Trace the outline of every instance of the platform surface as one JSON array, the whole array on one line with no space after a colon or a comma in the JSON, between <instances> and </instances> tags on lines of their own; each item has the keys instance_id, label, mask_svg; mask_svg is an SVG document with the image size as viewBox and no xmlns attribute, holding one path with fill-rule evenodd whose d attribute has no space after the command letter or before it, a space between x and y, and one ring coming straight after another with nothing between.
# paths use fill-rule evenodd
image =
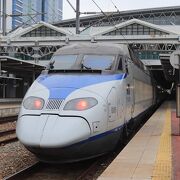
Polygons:
<instances>
[{"instance_id":1,"label":"platform surface","mask_svg":"<svg viewBox=\"0 0 180 180\"><path fill-rule=\"evenodd\" d=\"M1 102L0 100L0 117L3 117L14 116L18 115L20 109L21 103L21 101L9 101L8 100Z\"/></svg>"},{"instance_id":2,"label":"platform surface","mask_svg":"<svg viewBox=\"0 0 180 180\"><path fill-rule=\"evenodd\" d=\"M14 103L12 102L17 103L21 103L22 102L22 98L0 98L0 104L7 103Z\"/></svg>"},{"instance_id":3,"label":"platform surface","mask_svg":"<svg viewBox=\"0 0 180 180\"><path fill-rule=\"evenodd\" d=\"M151 180L149 179L156 180L170 180L175 179L179 180L175 176L176 170L173 169L174 165L174 161L172 159L173 154L174 154L172 146L171 123L172 114L174 111L174 107L175 102L169 101L162 104L158 109L127 145L106 169L97 180Z\"/></svg>"}]
</instances>

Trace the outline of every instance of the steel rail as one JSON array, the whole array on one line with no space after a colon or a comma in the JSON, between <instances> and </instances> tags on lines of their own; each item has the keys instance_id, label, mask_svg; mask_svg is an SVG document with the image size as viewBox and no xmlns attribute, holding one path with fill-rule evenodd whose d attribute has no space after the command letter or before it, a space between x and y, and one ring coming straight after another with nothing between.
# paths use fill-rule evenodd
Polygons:
<instances>
[{"instance_id":1,"label":"steel rail","mask_svg":"<svg viewBox=\"0 0 180 180\"><path fill-rule=\"evenodd\" d=\"M3 124L8 122L12 122L16 121L18 116L10 116L6 117L0 117L0 124Z\"/></svg>"},{"instance_id":2,"label":"steel rail","mask_svg":"<svg viewBox=\"0 0 180 180\"><path fill-rule=\"evenodd\" d=\"M103 156L99 157L97 157L97 160L92 163L93 164L89 164L91 165L87 168L81 173L80 174L76 179L77 180L83 180L88 178L86 178L88 175L89 174L93 171L94 171L94 170L98 165L99 164L104 161L107 157Z\"/></svg>"},{"instance_id":3,"label":"steel rail","mask_svg":"<svg viewBox=\"0 0 180 180\"><path fill-rule=\"evenodd\" d=\"M11 130L6 130L0 131L0 137L11 134L15 133L16 130L14 129L9 129Z\"/></svg>"},{"instance_id":4,"label":"steel rail","mask_svg":"<svg viewBox=\"0 0 180 180\"><path fill-rule=\"evenodd\" d=\"M0 131L0 146L3 145L13 142L18 140L15 133L15 129L9 129L11 130L6 130ZM1 139L2 137L2 141Z\"/></svg>"},{"instance_id":5,"label":"steel rail","mask_svg":"<svg viewBox=\"0 0 180 180\"><path fill-rule=\"evenodd\" d=\"M35 162L35 163L17 172L9 176L4 178L4 180L16 180L17 179L18 180L22 178L24 176L31 176L29 175L33 173L32 172L36 171L41 167L41 163L39 162Z\"/></svg>"},{"instance_id":6,"label":"steel rail","mask_svg":"<svg viewBox=\"0 0 180 180\"><path fill-rule=\"evenodd\" d=\"M13 142L18 141L17 137L12 137L14 138L10 138L0 141L0 146Z\"/></svg>"}]
</instances>

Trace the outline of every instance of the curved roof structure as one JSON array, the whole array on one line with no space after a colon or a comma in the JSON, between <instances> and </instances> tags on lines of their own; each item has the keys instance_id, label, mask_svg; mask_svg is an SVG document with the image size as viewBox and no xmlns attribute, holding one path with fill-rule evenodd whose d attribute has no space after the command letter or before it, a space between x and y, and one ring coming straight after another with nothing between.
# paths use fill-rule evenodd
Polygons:
<instances>
[{"instance_id":1,"label":"curved roof structure","mask_svg":"<svg viewBox=\"0 0 180 180\"><path fill-rule=\"evenodd\" d=\"M172 24L176 25L180 25L180 6L172 6L170 7L165 7L151 8L145 9L131 10L116 12L108 12L106 17L102 14L88 16L82 17L80 19L80 23L81 27L87 27L92 25L97 26L107 26L112 25L110 21L112 21L116 24L132 19L138 19L155 24L160 25L172 25ZM75 17L74 19L70 19L61 21L54 24L55 26L64 27L75 27L76 22L75 21Z\"/></svg>"}]
</instances>

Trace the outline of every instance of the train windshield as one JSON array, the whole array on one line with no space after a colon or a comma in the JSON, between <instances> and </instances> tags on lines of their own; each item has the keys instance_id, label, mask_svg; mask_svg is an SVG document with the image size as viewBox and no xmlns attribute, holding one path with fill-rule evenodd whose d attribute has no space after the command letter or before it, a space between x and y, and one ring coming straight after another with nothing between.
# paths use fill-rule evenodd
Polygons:
<instances>
[{"instance_id":1,"label":"train windshield","mask_svg":"<svg viewBox=\"0 0 180 180\"><path fill-rule=\"evenodd\" d=\"M111 70L114 62L115 57L110 55L84 55L82 60L77 60L78 55L55 55L52 59L50 63L50 69L53 70L69 70L73 69L82 70L80 69L89 70Z\"/></svg>"},{"instance_id":2,"label":"train windshield","mask_svg":"<svg viewBox=\"0 0 180 180\"><path fill-rule=\"evenodd\" d=\"M51 68L57 70L64 69L72 69L75 65L77 57L77 55L57 55L53 57L51 61L55 63L53 63L53 68Z\"/></svg>"},{"instance_id":3,"label":"train windshield","mask_svg":"<svg viewBox=\"0 0 180 180\"><path fill-rule=\"evenodd\" d=\"M85 55L82 62L82 68L85 69L90 69L105 70L111 70L112 68L112 66L114 62L114 56L104 55Z\"/></svg>"}]
</instances>

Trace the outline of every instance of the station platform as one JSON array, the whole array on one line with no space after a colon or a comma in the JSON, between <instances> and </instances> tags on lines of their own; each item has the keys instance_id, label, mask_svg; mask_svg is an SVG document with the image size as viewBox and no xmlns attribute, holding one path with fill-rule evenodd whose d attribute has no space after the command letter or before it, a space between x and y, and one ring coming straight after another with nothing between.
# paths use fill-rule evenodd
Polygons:
<instances>
[{"instance_id":1,"label":"station platform","mask_svg":"<svg viewBox=\"0 0 180 180\"><path fill-rule=\"evenodd\" d=\"M98 178L98 180L151 180L180 180L180 146L179 123L179 119L176 118L175 102L171 101L167 101L161 105L158 109L151 117L127 145Z\"/></svg>"},{"instance_id":2,"label":"station platform","mask_svg":"<svg viewBox=\"0 0 180 180\"><path fill-rule=\"evenodd\" d=\"M0 118L12 116L17 116L19 112L22 99L0 99Z\"/></svg>"}]
</instances>

